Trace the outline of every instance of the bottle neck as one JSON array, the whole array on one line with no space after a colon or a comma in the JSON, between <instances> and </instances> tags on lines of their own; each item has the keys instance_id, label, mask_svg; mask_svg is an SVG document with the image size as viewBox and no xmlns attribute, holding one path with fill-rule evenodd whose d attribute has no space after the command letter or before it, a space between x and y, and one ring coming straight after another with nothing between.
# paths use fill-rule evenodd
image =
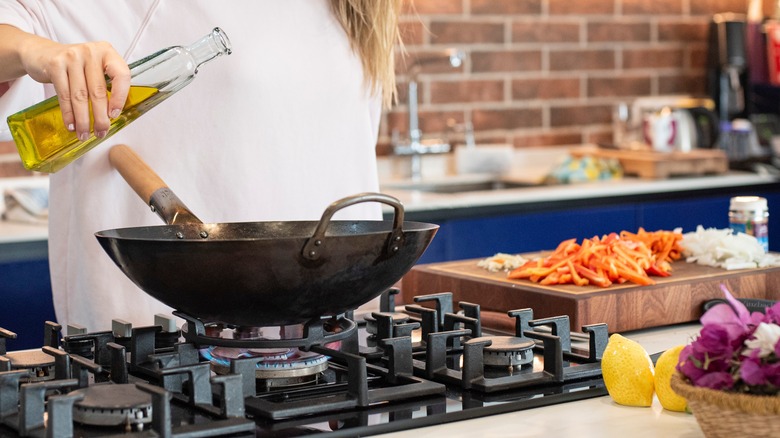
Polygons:
<instances>
[{"instance_id":1,"label":"bottle neck","mask_svg":"<svg viewBox=\"0 0 780 438\"><path fill-rule=\"evenodd\" d=\"M191 45L187 48L198 67L221 55L229 55L232 50L230 41L222 29L217 27L210 33Z\"/></svg>"}]
</instances>

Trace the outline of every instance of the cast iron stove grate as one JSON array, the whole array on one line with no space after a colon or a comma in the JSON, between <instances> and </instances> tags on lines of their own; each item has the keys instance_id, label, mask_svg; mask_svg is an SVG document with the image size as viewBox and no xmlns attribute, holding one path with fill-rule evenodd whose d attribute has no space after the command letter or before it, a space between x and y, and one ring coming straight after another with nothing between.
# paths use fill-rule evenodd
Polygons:
<instances>
[{"instance_id":1,"label":"cast iron stove grate","mask_svg":"<svg viewBox=\"0 0 780 438\"><path fill-rule=\"evenodd\" d=\"M412 353L411 367L416 375L466 390L490 393L533 386L543 386L585 379L599 378L601 374L600 361L608 340L607 324L593 324L582 327L583 333L578 335L587 339L588 348L575 350L572 345L572 335L568 315L534 320L532 308L509 311L508 316L515 319L515 336L492 334L483 335L479 305L465 302L459 303L463 312L453 313L452 293L441 293L414 297L418 303L433 302L434 308L412 305L406 306L406 311L413 316L408 319L391 312L373 314L370 319L373 344L392 345L391 349L377 347L362 350L367 357L379 358L397 368L403 354ZM412 342L409 336L397 337L409 333L410 329L420 328L420 341Z\"/></svg>"},{"instance_id":2,"label":"cast iron stove grate","mask_svg":"<svg viewBox=\"0 0 780 438\"><path fill-rule=\"evenodd\" d=\"M441 293L420 299L434 302L436 310L414 304L401 311L392 305L393 289L383 294L382 310L367 317L365 324L355 324L350 315L312 321L305 328L306 336L293 342L298 348L328 356L329 366L314 383L288 388L264 388L256 382L256 357L230 361L227 374L215 376L209 363L199 357L199 349L210 342L200 321L179 313L187 322L183 333L171 331L170 324L155 322L155 326L135 328L118 321L113 331L70 334L60 341L57 324L47 324L50 334L40 351L54 364L46 381L29 381L31 370L13 368L5 350L6 339L13 339L13 333L0 331L0 437L33 436L226 436L296 436L306 434L329 436L364 436L481 417L606 395L598 364L606 339L606 326L597 325L584 328L585 335L570 333L567 318L534 320L529 309L510 312L517 321L515 334L497 336L481 326L479 306L459 302L460 312L452 311L451 297ZM152 407L150 416L128 429L105 429L74 422L74 408L84 397L83 390L99 385L129 385L148 396ZM497 367L481 353L492 348L510 361ZM509 340L509 344L520 344L530 348L519 353L509 352L513 347L494 345ZM325 347L335 340L340 349ZM585 349L573 345L587 341ZM145 417L144 409L132 415Z\"/></svg>"}]
</instances>

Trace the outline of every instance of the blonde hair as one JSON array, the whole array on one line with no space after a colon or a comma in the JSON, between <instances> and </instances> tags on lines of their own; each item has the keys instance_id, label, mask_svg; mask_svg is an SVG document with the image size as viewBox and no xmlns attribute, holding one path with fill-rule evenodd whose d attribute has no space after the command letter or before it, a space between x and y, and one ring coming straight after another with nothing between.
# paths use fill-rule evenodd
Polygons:
<instances>
[{"instance_id":1,"label":"blonde hair","mask_svg":"<svg viewBox=\"0 0 780 438\"><path fill-rule=\"evenodd\" d=\"M396 45L401 46L401 41L398 22L402 0L331 0L331 5L336 17L346 32L353 50L359 55L370 91L375 94L381 91L384 105L388 107L395 101L396 95L395 72L395 51Z\"/></svg>"}]
</instances>

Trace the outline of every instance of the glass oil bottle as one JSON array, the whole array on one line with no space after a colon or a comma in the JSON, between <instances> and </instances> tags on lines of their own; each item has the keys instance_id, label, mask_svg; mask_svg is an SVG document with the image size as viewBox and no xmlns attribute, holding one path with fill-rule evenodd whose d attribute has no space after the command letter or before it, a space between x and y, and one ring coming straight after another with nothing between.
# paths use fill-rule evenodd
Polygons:
<instances>
[{"instance_id":1,"label":"glass oil bottle","mask_svg":"<svg viewBox=\"0 0 780 438\"><path fill-rule=\"evenodd\" d=\"M221 55L231 54L231 43L222 29L216 28L189 47L175 46L166 48L130 64L131 81L127 100L120 116L112 120L106 136L98 139L92 131L88 140L80 141L75 132L68 131L64 124L57 96L52 97L8 117L7 121L24 166L29 170L51 173L57 172L157 105L188 84L193 80L200 66Z\"/></svg>"}]
</instances>

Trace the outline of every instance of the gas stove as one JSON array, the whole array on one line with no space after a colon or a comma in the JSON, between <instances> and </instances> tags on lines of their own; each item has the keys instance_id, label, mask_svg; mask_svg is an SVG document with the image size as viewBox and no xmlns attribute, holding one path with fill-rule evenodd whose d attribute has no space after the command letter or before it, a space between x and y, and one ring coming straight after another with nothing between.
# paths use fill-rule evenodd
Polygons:
<instances>
[{"instance_id":1,"label":"gas stove","mask_svg":"<svg viewBox=\"0 0 780 438\"><path fill-rule=\"evenodd\" d=\"M573 332L566 316L534 320L532 308L507 312L514 328L507 333L484 327L479 304L460 302L455 310L451 294L443 293L415 297L416 304L395 308L396 289L384 292L379 310L356 320L353 313L313 320L303 325L277 328L239 327L223 323L204 322L181 312L173 313L186 322L179 330L173 318L157 315L153 325L138 328L117 319L111 331L93 332L70 326L63 337L61 326L47 321L44 343L39 350L6 351L16 334L0 328L0 437L35 436L295 436L315 434L326 436L364 436L475 418L607 395L600 372L600 361L609 336L606 324L594 324Z\"/></svg>"}]
</instances>

